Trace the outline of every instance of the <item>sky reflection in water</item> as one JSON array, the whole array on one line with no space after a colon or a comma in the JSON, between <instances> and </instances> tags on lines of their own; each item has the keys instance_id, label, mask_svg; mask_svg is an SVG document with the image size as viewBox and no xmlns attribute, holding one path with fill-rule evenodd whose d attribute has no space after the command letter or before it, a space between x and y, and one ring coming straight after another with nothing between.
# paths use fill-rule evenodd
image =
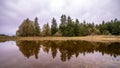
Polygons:
<instances>
[{"instance_id":1,"label":"sky reflection in water","mask_svg":"<svg viewBox=\"0 0 120 68\"><path fill-rule=\"evenodd\" d=\"M37 67L44 68L51 68L55 67L59 68L63 67L64 68L86 68L84 67L93 68L100 67L104 68L108 67L108 68L112 67L115 68L119 68L120 60L120 43L114 42L116 43L100 43L80 41L8 41L6 42L1 42L0 45L0 68L19 68L23 67L22 68L30 67L28 68L39 68Z\"/></svg>"}]
</instances>

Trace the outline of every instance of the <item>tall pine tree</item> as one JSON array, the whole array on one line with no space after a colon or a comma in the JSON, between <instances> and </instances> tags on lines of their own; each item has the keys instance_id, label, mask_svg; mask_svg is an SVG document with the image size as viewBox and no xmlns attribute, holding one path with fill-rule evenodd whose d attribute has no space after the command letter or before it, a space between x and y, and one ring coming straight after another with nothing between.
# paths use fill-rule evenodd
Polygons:
<instances>
[{"instance_id":1,"label":"tall pine tree","mask_svg":"<svg viewBox=\"0 0 120 68\"><path fill-rule=\"evenodd\" d=\"M67 22L66 15L63 14L61 17L60 22L61 20L60 26L59 24L59 29L62 35L62 36L66 36L66 30Z\"/></svg>"},{"instance_id":2,"label":"tall pine tree","mask_svg":"<svg viewBox=\"0 0 120 68\"><path fill-rule=\"evenodd\" d=\"M43 27L42 36L50 36L51 35L51 31L48 23L46 24L44 24Z\"/></svg>"},{"instance_id":3,"label":"tall pine tree","mask_svg":"<svg viewBox=\"0 0 120 68\"><path fill-rule=\"evenodd\" d=\"M52 20L51 30L51 34L52 36L58 31L56 19L54 17Z\"/></svg>"},{"instance_id":4,"label":"tall pine tree","mask_svg":"<svg viewBox=\"0 0 120 68\"><path fill-rule=\"evenodd\" d=\"M34 21L35 34L35 36L40 36L40 28L38 22L38 18L36 17Z\"/></svg>"}]
</instances>

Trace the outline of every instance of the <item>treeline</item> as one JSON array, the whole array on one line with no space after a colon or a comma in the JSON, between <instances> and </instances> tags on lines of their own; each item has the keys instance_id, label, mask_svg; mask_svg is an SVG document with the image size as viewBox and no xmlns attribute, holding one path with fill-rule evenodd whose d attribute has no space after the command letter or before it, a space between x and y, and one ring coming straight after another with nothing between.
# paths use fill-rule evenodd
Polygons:
<instances>
[{"instance_id":1,"label":"treeline","mask_svg":"<svg viewBox=\"0 0 120 68\"><path fill-rule=\"evenodd\" d=\"M41 29L38 23L38 18L36 17L34 21L29 20L28 18L25 20L23 22L19 27L19 28L16 33L17 36L80 36L95 35L120 35L120 21L116 19L106 22L104 21L100 24L89 23L85 21L81 22L80 23L78 19L77 18L74 22L73 20L70 16L66 17L66 15L62 15L60 21L60 25L58 25L56 20L54 17L51 22L51 24L52 22L51 27L48 23L43 25L43 28Z\"/></svg>"},{"instance_id":2,"label":"treeline","mask_svg":"<svg viewBox=\"0 0 120 68\"><path fill-rule=\"evenodd\" d=\"M25 20L23 22L19 27L19 28L16 33L17 36L40 36L40 28L38 22L38 18L36 17L34 21L29 20L28 18Z\"/></svg>"}]
</instances>

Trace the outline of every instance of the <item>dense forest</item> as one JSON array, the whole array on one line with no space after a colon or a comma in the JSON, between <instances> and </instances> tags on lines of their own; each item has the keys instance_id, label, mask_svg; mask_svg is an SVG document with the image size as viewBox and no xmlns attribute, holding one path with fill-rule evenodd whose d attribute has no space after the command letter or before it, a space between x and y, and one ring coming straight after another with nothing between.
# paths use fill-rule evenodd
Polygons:
<instances>
[{"instance_id":1,"label":"dense forest","mask_svg":"<svg viewBox=\"0 0 120 68\"><path fill-rule=\"evenodd\" d=\"M38 22L38 18L36 17L34 21L29 20L28 18L25 20L23 22L19 27L19 28L16 32L16 36L70 36L68 37L75 36L80 36L95 35L120 35L120 21L116 19L109 21L108 22L102 21L102 23L100 24L89 23L85 21L81 22L80 23L78 19L77 18L74 22L73 20L69 15L67 18L67 16L63 14L61 17L60 22L60 24L58 25L56 20L54 17L51 22L51 27L48 23L43 25L43 28L41 29Z\"/></svg>"}]
</instances>

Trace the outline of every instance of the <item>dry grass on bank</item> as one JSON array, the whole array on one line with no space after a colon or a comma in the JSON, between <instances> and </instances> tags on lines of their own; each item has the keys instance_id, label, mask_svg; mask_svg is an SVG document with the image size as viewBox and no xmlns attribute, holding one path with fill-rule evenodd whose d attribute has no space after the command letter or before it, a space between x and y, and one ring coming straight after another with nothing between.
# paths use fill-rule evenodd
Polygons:
<instances>
[{"instance_id":1,"label":"dry grass on bank","mask_svg":"<svg viewBox=\"0 0 120 68\"><path fill-rule=\"evenodd\" d=\"M120 42L120 36L106 35L95 35L93 36L89 36L75 37L12 37L6 36L8 37L4 36L0 36L0 41L4 41L13 40L37 40L41 41L48 40L54 41L55 40L63 41L70 40L81 40L93 42Z\"/></svg>"},{"instance_id":2,"label":"dry grass on bank","mask_svg":"<svg viewBox=\"0 0 120 68\"><path fill-rule=\"evenodd\" d=\"M0 42L3 42L11 40L16 40L16 37L14 36L10 37L12 36L0 36Z\"/></svg>"},{"instance_id":3,"label":"dry grass on bank","mask_svg":"<svg viewBox=\"0 0 120 68\"><path fill-rule=\"evenodd\" d=\"M17 37L17 40L41 40L39 41L48 40L64 40L62 41L67 40L81 40L95 42L120 42L120 36L106 35L97 35L93 36L89 36L77 37Z\"/></svg>"}]
</instances>

